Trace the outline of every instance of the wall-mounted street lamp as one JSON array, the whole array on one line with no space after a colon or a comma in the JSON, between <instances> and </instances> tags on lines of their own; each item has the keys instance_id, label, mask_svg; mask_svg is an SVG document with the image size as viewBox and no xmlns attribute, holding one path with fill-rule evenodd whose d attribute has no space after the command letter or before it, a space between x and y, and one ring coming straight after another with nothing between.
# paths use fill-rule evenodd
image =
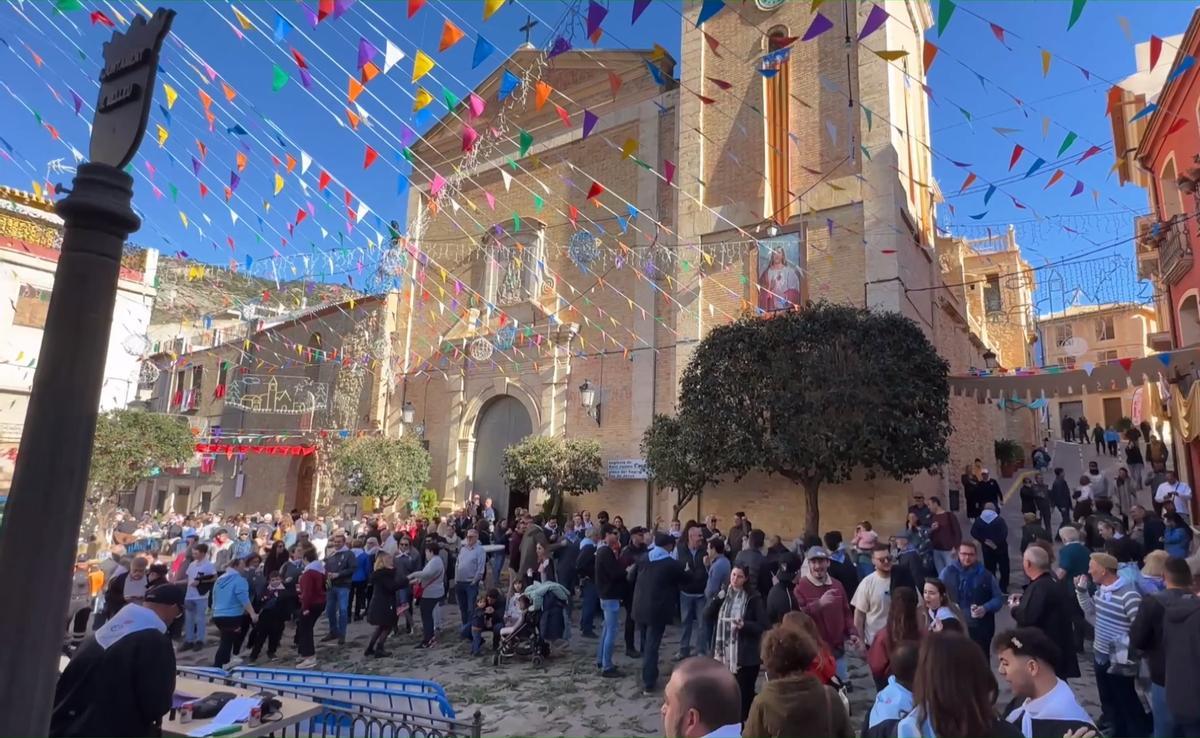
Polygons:
<instances>
[{"instance_id":1,"label":"wall-mounted street lamp","mask_svg":"<svg viewBox=\"0 0 1200 738\"><path fill-rule=\"evenodd\" d=\"M405 425L410 425L414 422L415 414L415 408L411 401L405 401L402 407L402 423Z\"/></svg>"},{"instance_id":2,"label":"wall-mounted street lamp","mask_svg":"<svg viewBox=\"0 0 1200 738\"><path fill-rule=\"evenodd\" d=\"M584 383L579 387L580 393L581 406L585 409L589 417L595 420L598 426L601 424L601 405L597 400L597 390L591 385L590 380L585 379Z\"/></svg>"},{"instance_id":3,"label":"wall-mounted street lamp","mask_svg":"<svg viewBox=\"0 0 1200 738\"><path fill-rule=\"evenodd\" d=\"M996 353L989 348L982 354L985 364L985 368L990 371L994 371L1000 367Z\"/></svg>"}]
</instances>

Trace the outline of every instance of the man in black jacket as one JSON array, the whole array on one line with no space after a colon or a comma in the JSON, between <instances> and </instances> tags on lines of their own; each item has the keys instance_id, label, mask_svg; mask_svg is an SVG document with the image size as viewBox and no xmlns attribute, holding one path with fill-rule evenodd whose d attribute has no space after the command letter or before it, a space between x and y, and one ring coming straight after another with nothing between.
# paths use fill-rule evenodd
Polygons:
<instances>
[{"instance_id":1,"label":"man in black jacket","mask_svg":"<svg viewBox=\"0 0 1200 738\"><path fill-rule=\"evenodd\" d=\"M159 736L163 718L171 708L175 685L175 654L166 632L168 626L182 615L185 595L183 586L163 584L147 592L144 604L129 604L85 640L58 680L49 736Z\"/></svg>"},{"instance_id":2,"label":"man in black jacket","mask_svg":"<svg viewBox=\"0 0 1200 738\"><path fill-rule=\"evenodd\" d=\"M1058 467L1054 469L1055 478L1050 488L1050 502L1060 515L1060 527L1069 523L1073 520L1071 512L1071 489L1065 477L1064 468Z\"/></svg>"},{"instance_id":3,"label":"man in black jacket","mask_svg":"<svg viewBox=\"0 0 1200 738\"><path fill-rule=\"evenodd\" d=\"M1061 649L1037 628L1020 628L999 634L993 643L998 659L998 673L1009 685L1014 698L1001 712L1002 717L1025 738L1048 736L1074 735L1083 729L1095 736L1096 727L1087 711L1081 706L1069 686L1054 669Z\"/></svg>"},{"instance_id":4,"label":"man in black jacket","mask_svg":"<svg viewBox=\"0 0 1200 738\"><path fill-rule=\"evenodd\" d=\"M1143 555L1163 548L1163 540L1165 533L1165 525L1161 517L1139 505L1133 505L1130 509L1131 526L1129 536L1142 546Z\"/></svg>"},{"instance_id":5,"label":"man in black jacket","mask_svg":"<svg viewBox=\"0 0 1200 738\"><path fill-rule=\"evenodd\" d=\"M648 536L653 535L643 527L637 525L629 531L629 543L621 549L619 560L626 573L624 593L622 597L622 606L627 610L624 626L624 635L626 647L626 655L631 658L640 658L641 652L635 647L635 634L640 636L640 642L645 643L645 627L637 625L633 615L633 600L636 581L636 565L646 557L648 550ZM618 541L621 534L618 530Z\"/></svg>"},{"instance_id":6,"label":"man in black jacket","mask_svg":"<svg viewBox=\"0 0 1200 738\"><path fill-rule=\"evenodd\" d=\"M599 601L595 581L595 560L598 546L602 545L600 529L591 528L579 545L579 551L575 563L575 574L580 587L581 607L581 633L584 638L597 638L594 629L594 620L599 608Z\"/></svg>"},{"instance_id":7,"label":"man in black jacket","mask_svg":"<svg viewBox=\"0 0 1200 738\"><path fill-rule=\"evenodd\" d=\"M683 564L671 557L676 540L667 534L657 534L654 539L654 545L636 565L632 615L635 622L646 629L642 652L642 678L644 694L651 694L655 691L659 674L659 651L666 626L673 618L681 581L684 577Z\"/></svg>"},{"instance_id":8,"label":"man in black jacket","mask_svg":"<svg viewBox=\"0 0 1200 738\"><path fill-rule=\"evenodd\" d=\"M1183 735L1167 702L1167 651L1171 648L1179 648L1185 644L1168 642L1165 636L1167 608L1187 598L1196 599L1192 593L1193 579L1187 562L1180 558L1167 559L1164 568L1164 583L1167 588L1150 596L1143 597L1129 633L1129 645L1143 653L1147 658L1151 679L1150 702L1154 723L1153 736ZM1192 684L1194 689L1197 674L1194 665L1189 673L1177 674L1175 680L1183 684Z\"/></svg>"},{"instance_id":9,"label":"man in black jacket","mask_svg":"<svg viewBox=\"0 0 1200 738\"><path fill-rule=\"evenodd\" d=\"M1008 602L1014 621L1021 627L1036 627L1054 643L1060 645L1058 659L1054 664L1055 672L1062 679L1077 678L1081 675L1074 647L1074 634L1072 618L1075 603L1071 602L1065 589L1061 587L1051 572L1051 564L1049 554L1039 546L1029 546L1022 556L1022 567L1029 581L1022 594L1012 594Z\"/></svg>"},{"instance_id":10,"label":"man in black jacket","mask_svg":"<svg viewBox=\"0 0 1200 738\"><path fill-rule=\"evenodd\" d=\"M794 578L799 566L798 556L788 552L780 555L773 565L772 579L773 583L765 599L767 615L769 624L773 626L779 624L787 613L797 609L795 598L793 594Z\"/></svg>"},{"instance_id":11,"label":"man in black jacket","mask_svg":"<svg viewBox=\"0 0 1200 738\"><path fill-rule=\"evenodd\" d=\"M337 640L340 645L344 645L348 623L349 605L349 596L353 574L357 566L356 555L346 546L346 537L344 533L338 533L333 536L329 544L336 550L324 560L327 585L327 601L325 613L329 623L329 633L323 638L322 642Z\"/></svg>"},{"instance_id":12,"label":"man in black jacket","mask_svg":"<svg viewBox=\"0 0 1200 738\"><path fill-rule=\"evenodd\" d=\"M601 671L601 676L606 678L622 676L620 672L615 668L612 657L617 637L619 612L625 590L625 570L618 558L619 541L618 534L615 528L610 527L606 530L604 543L596 548L595 556L595 586L603 617L603 632L598 646L596 662Z\"/></svg>"},{"instance_id":13,"label":"man in black jacket","mask_svg":"<svg viewBox=\"0 0 1200 738\"><path fill-rule=\"evenodd\" d=\"M832 530L825 533L823 537L826 549L830 552L828 574L834 579L841 583L846 594L847 601L852 599L859 582L859 578L855 564L849 560L845 552L842 548L843 536L839 530Z\"/></svg>"},{"instance_id":14,"label":"man in black jacket","mask_svg":"<svg viewBox=\"0 0 1200 738\"><path fill-rule=\"evenodd\" d=\"M702 618L707 580L707 570L704 564L707 547L702 535L701 529L697 524L687 529L685 539L676 546L675 557L683 567L683 578L680 584L679 604L682 629L680 647L674 659L681 660L690 656L692 652L692 635L694 627L702 633Z\"/></svg>"}]
</instances>

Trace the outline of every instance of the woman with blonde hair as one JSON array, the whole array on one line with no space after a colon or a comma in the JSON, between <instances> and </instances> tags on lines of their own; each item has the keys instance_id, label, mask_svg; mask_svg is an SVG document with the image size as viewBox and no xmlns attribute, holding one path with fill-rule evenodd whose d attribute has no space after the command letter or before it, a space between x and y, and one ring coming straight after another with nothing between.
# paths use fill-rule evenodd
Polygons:
<instances>
[{"instance_id":1,"label":"woman with blonde hair","mask_svg":"<svg viewBox=\"0 0 1200 738\"><path fill-rule=\"evenodd\" d=\"M393 555L383 550L377 550L374 566L370 579L372 591L367 611L367 622L376 628L365 651L365 656L384 657L390 655L384 648L387 637L396 626L398 619L396 593L400 587L394 567Z\"/></svg>"},{"instance_id":2,"label":"woman with blonde hair","mask_svg":"<svg viewBox=\"0 0 1200 738\"><path fill-rule=\"evenodd\" d=\"M763 635L761 646L761 661L767 672L768 680L751 705L742 732L743 738L800 738L804 736L848 738L853 734L847 713L837 692L807 671L819 652L817 642L796 627L778 625Z\"/></svg>"}]
</instances>

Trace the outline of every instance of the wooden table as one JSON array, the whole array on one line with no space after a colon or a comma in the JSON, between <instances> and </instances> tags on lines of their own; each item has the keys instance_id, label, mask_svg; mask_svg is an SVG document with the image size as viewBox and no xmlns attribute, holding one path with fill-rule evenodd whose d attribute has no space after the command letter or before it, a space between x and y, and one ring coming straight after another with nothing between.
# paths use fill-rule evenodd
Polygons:
<instances>
[{"instance_id":1,"label":"wooden table","mask_svg":"<svg viewBox=\"0 0 1200 738\"><path fill-rule=\"evenodd\" d=\"M243 728L240 732L225 735L221 738L249 738L257 736L266 736L273 733L281 734L284 728L304 721L321 713L325 709L320 705L313 702L286 697L275 693L275 699L279 700L282 704L278 718L274 717L254 728ZM273 692L269 686L265 686L260 689L250 689L185 677L176 677L176 692L201 699L215 692L229 692L241 697L250 697L261 691ZM162 727L162 735L177 738L186 738L189 732L210 721L211 717L182 724L177 719L169 720L165 715Z\"/></svg>"}]
</instances>

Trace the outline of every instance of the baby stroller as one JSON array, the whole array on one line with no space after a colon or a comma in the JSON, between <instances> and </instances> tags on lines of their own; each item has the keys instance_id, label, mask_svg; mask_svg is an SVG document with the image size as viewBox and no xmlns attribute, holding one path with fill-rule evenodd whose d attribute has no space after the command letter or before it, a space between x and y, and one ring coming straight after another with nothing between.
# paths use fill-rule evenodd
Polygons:
<instances>
[{"instance_id":1,"label":"baby stroller","mask_svg":"<svg viewBox=\"0 0 1200 738\"><path fill-rule=\"evenodd\" d=\"M529 658L535 666L540 666L550 654L552 642L563 637L565 630L565 610L568 596L565 589L556 583L533 584L525 590L525 595L529 597L530 605L525 612L521 622L512 633L502 637L493 659L493 665L498 666L503 660L518 657Z\"/></svg>"}]
</instances>

